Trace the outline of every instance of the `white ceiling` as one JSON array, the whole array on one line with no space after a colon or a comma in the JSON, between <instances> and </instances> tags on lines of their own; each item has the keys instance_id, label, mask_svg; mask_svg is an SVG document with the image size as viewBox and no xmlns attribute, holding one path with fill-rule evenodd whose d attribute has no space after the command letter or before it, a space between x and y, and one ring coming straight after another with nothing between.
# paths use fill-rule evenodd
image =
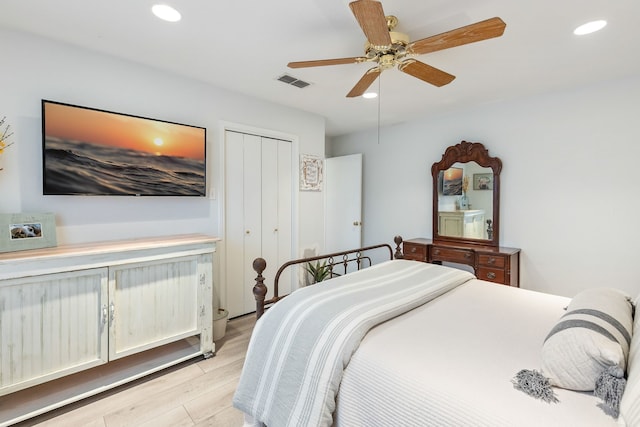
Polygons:
<instances>
[{"instance_id":1,"label":"white ceiling","mask_svg":"<svg viewBox=\"0 0 640 427\"><path fill-rule=\"evenodd\" d=\"M349 0L157 0L178 8L184 18L178 24L159 21L149 11L155 0L1 0L0 26L33 33L152 66L238 92L322 115L327 118L327 135L332 136L377 126L379 114L382 126L454 109L640 74L640 0L549 0L527 1L499 0L382 0L385 13L399 18L397 30L408 34L413 41L498 15L508 24L503 37L420 56L420 60L457 76L451 84L437 88L394 69L385 71L380 78L380 101L344 97L371 65L367 63L291 70L286 67L287 62L362 56L365 38L348 6ZM609 25L600 32L580 37L571 33L577 25L593 19L606 19ZM313 84L305 89L283 84L275 79L285 73Z\"/></svg>"}]
</instances>

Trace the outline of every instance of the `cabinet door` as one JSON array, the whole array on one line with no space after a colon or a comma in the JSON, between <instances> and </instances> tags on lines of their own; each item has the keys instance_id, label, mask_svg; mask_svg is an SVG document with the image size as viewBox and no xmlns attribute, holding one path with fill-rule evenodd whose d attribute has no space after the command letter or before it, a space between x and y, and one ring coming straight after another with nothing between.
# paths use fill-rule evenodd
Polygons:
<instances>
[{"instance_id":1,"label":"cabinet door","mask_svg":"<svg viewBox=\"0 0 640 427\"><path fill-rule=\"evenodd\" d=\"M461 216L456 214L440 213L439 220L439 233L441 236L458 237L463 237L463 220Z\"/></svg>"},{"instance_id":2,"label":"cabinet door","mask_svg":"<svg viewBox=\"0 0 640 427\"><path fill-rule=\"evenodd\" d=\"M0 395L6 394L102 364L107 362L107 268L99 268L71 272L37 276L4 281L0 282Z\"/></svg>"},{"instance_id":3,"label":"cabinet door","mask_svg":"<svg viewBox=\"0 0 640 427\"><path fill-rule=\"evenodd\" d=\"M198 293L199 285L197 256L184 257L110 267L109 272L110 315L109 336L109 359L112 360L192 336L199 333L198 311Z\"/></svg>"}]
</instances>

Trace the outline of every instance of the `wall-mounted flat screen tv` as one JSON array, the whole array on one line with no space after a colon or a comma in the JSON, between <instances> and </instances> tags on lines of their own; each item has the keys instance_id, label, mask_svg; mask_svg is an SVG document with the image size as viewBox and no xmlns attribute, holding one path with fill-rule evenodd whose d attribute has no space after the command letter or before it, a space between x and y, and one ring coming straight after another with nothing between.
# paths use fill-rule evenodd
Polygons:
<instances>
[{"instance_id":1,"label":"wall-mounted flat screen tv","mask_svg":"<svg viewBox=\"0 0 640 427\"><path fill-rule=\"evenodd\" d=\"M43 186L43 195L118 195L141 196L205 196L206 186L206 128L158 120L46 100L42 100Z\"/></svg>"}]
</instances>

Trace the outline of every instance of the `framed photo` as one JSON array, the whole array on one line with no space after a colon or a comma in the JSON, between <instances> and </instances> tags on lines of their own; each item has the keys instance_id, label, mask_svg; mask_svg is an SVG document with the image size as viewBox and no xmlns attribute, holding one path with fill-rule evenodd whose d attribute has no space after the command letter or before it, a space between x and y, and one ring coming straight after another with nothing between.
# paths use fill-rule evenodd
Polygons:
<instances>
[{"instance_id":1,"label":"framed photo","mask_svg":"<svg viewBox=\"0 0 640 427\"><path fill-rule=\"evenodd\" d=\"M493 173L482 173L480 174L473 174L473 190L493 190Z\"/></svg>"},{"instance_id":2,"label":"framed photo","mask_svg":"<svg viewBox=\"0 0 640 427\"><path fill-rule=\"evenodd\" d=\"M446 196L462 195L463 169L455 167L451 167L443 172L442 189L442 194Z\"/></svg>"},{"instance_id":3,"label":"framed photo","mask_svg":"<svg viewBox=\"0 0 640 427\"><path fill-rule=\"evenodd\" d=\"M29 214L19 213L17 214L0 214L0 252L8 252L57 246L55 224L55 215L52 213Z\"/></svg>"},{"instance_id":4,"label":"framed photo","mask_svg":"<svg viewBox=\"0 0 640 427\"><path fill-rule=\"evenodd\" d=\"M322 191L323 173L323 161L321 157L303 154L300 157L300 191Z\"/></svg>"},{"instance_id":5,"label":"framed photo","mask_svg":"<svg viewBox=\"0 0 640 427\"><path fill-rule=\"evenodd\" d=\"M206 128L46 100L42 100L43 195L158 196L173 196L206 197Z\"/></svg>"}]
</instances>

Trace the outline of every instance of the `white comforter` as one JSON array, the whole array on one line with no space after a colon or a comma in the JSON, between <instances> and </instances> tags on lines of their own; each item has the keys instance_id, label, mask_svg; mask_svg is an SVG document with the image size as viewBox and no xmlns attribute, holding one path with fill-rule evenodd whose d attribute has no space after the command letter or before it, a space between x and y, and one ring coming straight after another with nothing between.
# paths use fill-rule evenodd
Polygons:
<instances>
[{"instance_id":1,"label":"white comforter","mask_svg":"<svg viewBox=\"0 0 640 427\"><path fill-rule=\"evenodd\" d=\"M343 375L335 417L337 426L511 426L596 426L601 427L614 426L618 423L599 407L601 401L591 394L555 389L560 403L550 404L537 400L513 388L511 380L520 369L541 369L540 355L543 339L563 312L570 299L495 284L473 279L426 304L371 330L362 342Z\"/></svg>"},{"instance_id":2,"label":"white comforter","mask_svg":"<svg viewBox=\"0 0 640 427\"><path fill-rule=\"evenodd\" d=\"M256 420L272 427L295 426L331 426L336 396L344 368L363 337L371 327L408 311L473 278L470 273L434 265L402 260L390 261L313 286L298 290L271 308L257 323L248 350L245 364L233 402L235 407L250 415Z\"/></svg>"},{"instance_id":3,"label":"white comforter","mask_svg":"<svg viewBox=\"0 0 640 427\"><path fill-rule=\"evenodd\" d=\"M620 425L600 408L600 400L591 394L555 389L559 403L551 404L537 400L514 388L510 380L522 369L539 369L541 347L546 335L563 312L571 299L494 284L467 277L460 285L414 309L376 326L368 331L342 373L333 418L335 427L470 426L586 426L608 427ZM247 425L278 427L287 424L253 409L265 407L264 396L272 400L266 406L281 406L292 397L291 392L284 392L273 378L266 377L245 384L242 392L236 394L236 403L246 414ZM251 342L259 361L271 359L280 369L289 363L280 364L287 356L279 352L284 348L276 345L267 354L254 349L255 332ZM260 384L262 396L251 396L252 400L238 404L239 394L252 393L250 384ZM286 421L291 425L308 427L315 424L294 416ZM299 312L282 325L297 325ZM284 308L283 301L295 306L297 302L290 296L278 303ZM333 410L332 397L324 401L325 410ZM294 400L305 403L308 398L293 393ZM307 381L304 372L296 381L301 384ZM267 325L261 321L256 326L257 331ZM333 386L328 389L332 396L335 391Z\"/></svg>"}]
</instances>

